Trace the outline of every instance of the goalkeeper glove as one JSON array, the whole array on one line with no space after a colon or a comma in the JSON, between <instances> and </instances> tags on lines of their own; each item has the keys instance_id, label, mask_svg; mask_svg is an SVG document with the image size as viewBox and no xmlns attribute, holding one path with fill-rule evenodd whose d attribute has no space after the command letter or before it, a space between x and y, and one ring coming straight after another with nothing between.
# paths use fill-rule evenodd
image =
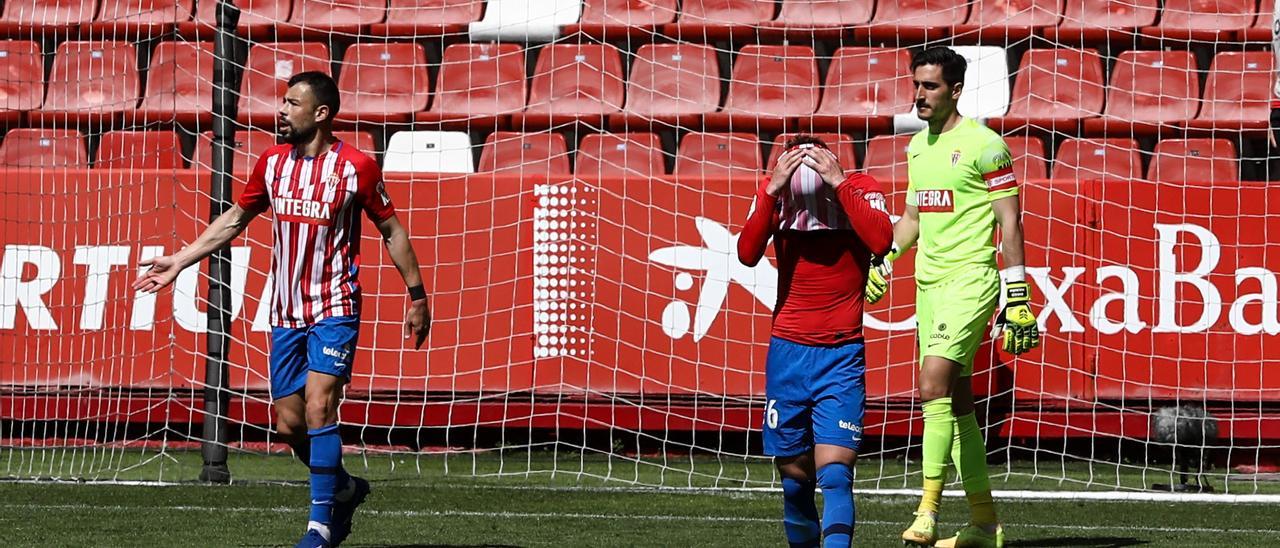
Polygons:
<instances>
[{"instance_id":1,"label":"goalkeeper glove","mask_svg":"<svg viewBox=\"0 0 1280 548\"><path fill-rule=\"evenodd\" d=\"M997 324L1003 328L1004 336L1002 346L1005 352L1012 354L1022 354L1038 346L1040 341L1037 319L1030 306L1030 287L1025 281L1025 270L1021 266L1005 269L1001 274L1004 281L1004 292L1006 303L1004 308L997 318Z\"/></svg>"},{"instance_id":2,"label":"goalkeeper glove","mask_svg":"<svg viewBox=\"0 0 1280 548\"><path fill-rule=\"evenodd\" d=\"M868 272L865 293L867 304L874 304L881 300L887 292L888 286L888 279L892 272L891 261L898 257L899 252L895 245L888 254L882 258L873 255L871 267Z\"/></svg>"}]
</instances>

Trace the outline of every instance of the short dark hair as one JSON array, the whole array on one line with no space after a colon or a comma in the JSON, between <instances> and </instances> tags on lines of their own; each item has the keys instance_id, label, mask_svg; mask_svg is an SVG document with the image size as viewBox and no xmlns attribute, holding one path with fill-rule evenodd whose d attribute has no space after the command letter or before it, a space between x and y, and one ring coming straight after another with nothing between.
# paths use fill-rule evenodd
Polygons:
<instances>
[{"instance_id":1,"label":"short dark hair","mask_svg":"<svg viewBox=\"0 0 1280 548\"><path fill-rule=\"evenodd\" d=\"M307 84L315 97L318 105L328 106L330 112L329 120L333 119L338 114L340 107L340 97L336 83L330 75L319 71L307 71L293 75L288 82L288 88L301 83Z\"/></svg>"},{"instance_id":2,"label":"short dark hair","mask_svg":"<svg viewBox=\"0 0 1280 548\"><path fill-rule=\"evenodd\" d=\"M827 144L820 138L809 134L799 134L790 138L784 145L784 149L788 150L803 144L814 144L824 148L829 148Z\"/></svg>"},{"instance_id":3,"label":"short dark hair","mask_svg":"<svg viewBox=\"0 0 1280 548\"><path fill-rule=\"evenodd\" d=\"M966 59L948 47L934 47L923 50L913 57L910 67L913 73L918 67L926 65L937 65L941 67L943 79L950 87L963 82L967 66Z\"/></svg>"}]
</instances>

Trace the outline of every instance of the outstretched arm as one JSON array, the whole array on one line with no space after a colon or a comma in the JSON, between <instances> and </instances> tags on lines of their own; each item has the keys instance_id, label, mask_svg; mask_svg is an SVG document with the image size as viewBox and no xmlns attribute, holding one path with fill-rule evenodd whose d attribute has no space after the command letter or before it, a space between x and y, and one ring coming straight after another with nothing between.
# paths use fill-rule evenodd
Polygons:
<instances>
[{"instance_id":1,"label":"outstretched arm","mask_svg":"<svg viewBox=\"0 0 1280 548\"><path fill-rule=\"evenodd\" d=\"M152 267L140 275L132 285L133 289L145 292L155 292L172 283L182 270L204 259L220 248L228 244L246 228L249 222L261 212L247 210L236 204L212 222L195 241L172 255L158 257L142 261L140 265Z\"/></svg>"}]
</instances>

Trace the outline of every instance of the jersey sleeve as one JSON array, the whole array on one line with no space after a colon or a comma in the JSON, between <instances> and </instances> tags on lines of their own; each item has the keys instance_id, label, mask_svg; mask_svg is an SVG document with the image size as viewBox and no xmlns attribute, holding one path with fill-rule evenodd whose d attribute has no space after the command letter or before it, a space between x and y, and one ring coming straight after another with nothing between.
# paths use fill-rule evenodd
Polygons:
<instances>
[{"instance_id":1,"label":"jersey sleeve","mask_svg":"<svg viewBox=\"0 0 1280 548\"><path fill-rule=\"evenodd\" d=\"M1011 154L1004 140L996 134L987 142L979 152L977 168L982 177L987 189L989 201L994 201L1018 194L1018 185L1013 169Z\"/></svg>"},{"instance_id":2,"label":"jersey sleeve","mask_svg":"<svg viewBox=\"0 0 1280 548\"><path fill-rule=\"evenodd\" d=\"M741 263L747 266L755 266L763 256L769 240L779 223L778 199L765 192L770 178L765 177L759 185L746 223L738 239L738 256Z\"/></svg>"},{"instance_id":3,"label":"jersey sleeve","mask_svg":"<svg viewBox=\"0 0 1280 548\"><path fill-rule=\"evenodd\" d=\"M358 186L356 198L371 221L379 223L395 215L395 209L389 196L386 191L381 169L372 160L356 164Z\"/></svg>"},{"instance_id":4,"label":"jersey sleeve","mask_svg":"<svg viewBox=\"0 0 1280 548\"><path fill-rule=\"evenodd\" d=\"M243 210L256 213L264 211L270 206L270 198L266 182L266 166L270 154L263 154L258 159L237 204Z\"/></svg>"}]
</instances>

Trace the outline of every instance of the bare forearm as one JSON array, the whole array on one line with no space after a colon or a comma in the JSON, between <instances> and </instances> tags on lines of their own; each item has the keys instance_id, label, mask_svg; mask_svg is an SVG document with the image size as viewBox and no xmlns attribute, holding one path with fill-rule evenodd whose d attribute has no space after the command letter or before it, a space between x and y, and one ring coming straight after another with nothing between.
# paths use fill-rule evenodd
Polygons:
<instances>
[{"instance_id":1,"label":"bare forearm","mask_svg":"<svg viewBox=\"0 0 1280 548\"><path fill-rule=\"evenodd\" d=\"M1025 265L1025 252L1022 226L1020 220L1015 219L1011 222L1007 222L1001 225L1001 252L1004 267L1017 266Z\"/></svg>"},{"instance_id":2,"label":"bare forearm","mask_svg":"<svg viewBox=\"0 0 1280 548\"><path fill-rule=\"evenodd\" d=\"M403 231L397 231L386 238L386 246L394 264L408 287L414 287L422 285L422 277L417 256L409 240L407 233Z\"/></svg>"},{"instance_id":3,"label":"bare forearm","mask_svg":"<svg viewBox=\"0 0 1280 548\"><path fill-rule=\"evenodd\" d=\"M176 253L176 257L183 268L199 262L230 242L243 232L251 216L237 205L214 220L196 240Z\"/></svg>"},{"instance_id":4,"label":"bare forearm","mask_svg":"<svg viewBox=\"0 0 1280 548\"><path fill-rule=\"evenodd\" d=\"M918 217L913 217L909 215L905 215L894 224L893 233L893 239L895 247L899 250L899 253L904 253L915 245L918 239L920 230Z\"/></svg>"}]
</instances>

